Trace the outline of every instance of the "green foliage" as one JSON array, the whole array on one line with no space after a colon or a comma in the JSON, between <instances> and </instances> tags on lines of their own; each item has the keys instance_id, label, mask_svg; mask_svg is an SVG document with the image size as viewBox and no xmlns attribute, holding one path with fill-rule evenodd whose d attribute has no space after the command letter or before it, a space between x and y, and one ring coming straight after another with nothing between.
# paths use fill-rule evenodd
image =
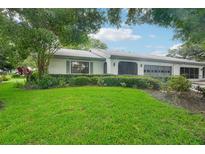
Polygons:
<instances>
[{"instance_id":1,"label":"green foliage","mask_svg":"<svg viewBox=\"0 0 205 154\"><path fill-rule=\"evenodd\" d=\"M197 44L192 44L193 43L189 44L186 44L182 45L176 49L170 49L169 52L168 56L173 57L177 57L178 59L178 57L182 58L180 57L187 59L192 59L196 60L201 61L205 60L205 47L204 49Z\"/></svg>"},{"instance_id":2,"label":"green foliage","mask_svg":"<svg viewBox=\"0 0 205 154\"><path fill-rule=\"evenodd\" d=\"M91 85L97 85L97 83L98 79L93 77L88 77L83 76L79 77L75 77L71 78L69 82L71 86L76 86Z\"/></svg>"},{"instance_id":3,"label":"green foliage","mask_svg":"<svg viewBox=\"0 0 205 154\"><path fill-rule=\"evenodd\" d=\"M77 49L88 50L93 48L98 49L106 49L108 48L106 44L99 40L91 38L89 38L88 41L82 44L76 45L69 45L65 46L66 48Z\"/></svg>"},{"instance_id":4,"label":"green foliage","mask_svg":"<svg viewBox=\"0 0 205 154\"><path fill-rule=\"evenodd\" d=\"M12 78L22 78L22 76L18 74L12 74Z\"/></svg>"},{"instance_id":5,"label":"green foliage","mask_svg":"<svg viewBox=\"0 0 205 154\"><path fill-rule=\"evenodd\" d=\"M0 76L0 84L3 80L3 79L1 75Z\"/></svg>"},{"instance_id":6,"label":"green foliage","mask_svg":"<svg viewBox=\"0 0 205 154\"><path fill-rule=\"evenodd\" d=\"M205 31L204 27L205 23L204 17L205 19L205 9L199 9L195 8L189 9L185 8L177 9L178 8L173 9L169 9L155 8L152 9L148 8L143 9L139 8L141 9L130 9L128 10L128 14L127 23L130 24L142 24L146 23L150 24L154 24L165 27L169 27L175 29L175 34L174 38L179 39L186 43L190 43L194 44L199 45L204 49L205 49Z\"/></svg>"},{"instance_id":7,"label":"green foliage","mask_svg":"<svg viewBox=\"0 0 205 154\"><path fill-rule=\"evenodd\" d=\"M0 37L0 69L4 71L8 71L12 69L13 67L14 69L15 63L12 57L15 56L11 54L14 52L16 51L11 52L13 51L11 50L12 48L10 44L9 46L9 42L6 41L1 38L1 34Z\"/></svg>"},{"instance_id":8,"label":"green foliage","mask_svg":"<svg viewBox=\"0 0 205 154\"><path fill-rule=\"evenodd\" d=\"M38 72L35 71L33 72L32 73L30 76L29 80L33 82L37 82L38 80Z\"/></svg>"},{"instance_id":9,"label":"green foliage","mask_svg":"<svg viewBox=\"0 0 205 154\"><path fill-rule=\"evenodd\" d=\"M200 87L199 85L196 89L202 94L203 98L205 98L205 88Z\"/></svg>"},{"instance_id":10,"label":"green foliage","mask_svg":"<svg viewBox=\"0 0 205 154\"><path fill-rule=\"evenodd\" d=\"M14 88L24 88L25 86L25 82L20 81L16 81L14 85Z\"/></svg>"},{"instance_id":11,"label":"green foliage","mask_svg":"<svg viewBox=\"0 0 205 154\"><path fill-rule=\"evenodd\" d=\"M94 85L105 86L114 86L131 87L145 89L145 88L154 89L160 89L160 84L161 84L159 80L148 77L139 77L119 76L113 76L93 75L82 76L74 75L47 75L39 79L33 73L30 78L31 84L37 84L39 87L44 89L49 88L55 87L74 86Z\"/></svg>"},{"instance_id":12,"label":"green foliage","mask_svg":"<svg viewBox=\"0 0 205 154\"><path fill-rule=\"evenodd\" d=\"M37 85L38 83L38 87L42 89L49 89L47 88L57 87L59 85L59 81L55 78L54 78L49 75L46 75L42 76L42 78L38 80Z\"/></svg>"},{"instance_id":13,"label":"green foliage","mask_svg":"<svg viewBox=\"0 0 205 154\"><path fill-rule=\"evenodd\" d=\"M118 8L112 8L107 11L108 16L107 14L108 18L109 22L110 20L111 25L117 25L117 27L120 27L122 22L122 18L121 15L122 9Z\"/></svg>"},{"instance_id":14,"label":"green foliage","mask_svg":"<svg viewBox=\"0 0 205 154\"><path fill-rule=\"evenodd\" d=\"M11 76L10 75L2 74L4 75L0 75L1 77L0 76L1 79L0 80L4 81L8 81L11 80Z\"/></svg>"},{"instance_id":15,"label":"green foliage","mask_svg":"<svg viewBox=\"0 0 205 154\"><path fill-rule=\"evenodd\" d=\"M172 76L168 81L167 85L169 89L174 91L181 92L189 91L189 90L191 86L191 82L183 76Z\"/></svg>"},{"instance_id":16,"label":"green foliage","mask_svg":"<svg viewBox=\"0 0 205 154\"><path fill-rule=\"evenodd\" d=\"M1 50L1 44L4 45L2 48L6 48L5 47L5 43L7 48L13 56L9 56L9 62L13 62L13 59L17 60L16 65L22 64L22 62L30 56L33 55L35 56L35 62L38 69L38 73L39 77L47 73L47 69L49 64L50 59L61 44L64 46L68 45L73 46L77 46L87 42L89 38L89 34L97 32L98 29L100 29L102 24L106 22L104 11L100 9L2 9L0 12L0 41L2 38L2 42L7 42L0 44L0 48ZM91 44L92 45L105 48L106 46L98 41L92 41Z\"/></svg>"},{"instance_id":17,"label":"green foliage","mask_svg":"<svg viewBox=\"0 0 205 154\"><path fill-rule=\"evenodd\" d=\"M148 89L158 89L160 88L160 84L159 80L147 77L132 77L120 76L116 76L114 77L104 77L99 79L98 84L104 86L118 86L131 87L143 89L147 88Z\"/></svg>"}]
</instances>

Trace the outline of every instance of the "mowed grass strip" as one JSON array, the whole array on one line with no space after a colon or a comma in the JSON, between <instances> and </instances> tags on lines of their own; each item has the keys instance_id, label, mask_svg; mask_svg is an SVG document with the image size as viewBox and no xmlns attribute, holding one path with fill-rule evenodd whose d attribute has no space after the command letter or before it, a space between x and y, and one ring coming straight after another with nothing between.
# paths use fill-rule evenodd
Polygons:
<instances>
[{"instance_id":1,"label":"mowed grass strip","mask_svg":"<svg viewBox=\"0 0 205 154\"><path fill-rule=\"evenodd\" d=\"M14 88L14 82L0 83L0 100L5 104L0 110L0 144L204 144L205 132L205 121L203 116L191 114L185 110L166 104L155 99L144 91L130 88L110 87L78 87L62 88L43 90L25 90Z\"/></svg>"}]
</instances>

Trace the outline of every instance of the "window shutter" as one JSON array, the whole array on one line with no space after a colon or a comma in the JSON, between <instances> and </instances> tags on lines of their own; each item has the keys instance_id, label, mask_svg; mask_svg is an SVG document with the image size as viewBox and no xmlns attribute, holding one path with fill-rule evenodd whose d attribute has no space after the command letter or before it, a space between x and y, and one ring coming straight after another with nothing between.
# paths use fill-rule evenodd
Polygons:
<instances>
[{"instance_id":1,"label":"window shutter","mask_svg":"<svg viewBox=\"0 0 205 154\"><path fill-rule=\"evenodd\" d=\"M90 62L90 74L93 74L93 62Z\"/></svg>"},{"instance_id":2,"label":"window shutter","mask_svg":"<svg viewBox=\"0 0 205 154\"><path fill-rule=\"evenodd\" d=\"M66 73L69 74L70 74L70 61L66 61Z\"/></svg>"}]
</instances>

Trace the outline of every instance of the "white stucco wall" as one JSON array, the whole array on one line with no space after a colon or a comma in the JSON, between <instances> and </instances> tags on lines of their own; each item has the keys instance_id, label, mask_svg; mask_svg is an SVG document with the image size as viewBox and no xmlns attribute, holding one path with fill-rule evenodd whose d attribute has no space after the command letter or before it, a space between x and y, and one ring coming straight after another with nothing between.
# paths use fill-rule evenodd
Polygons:
<instances>
[{"instance_id":1,"label":"white stucco wall","mask_svg":"<svg viewBox=\"0 0 205 154\"><path fill-rule=\"evenodd\" d=\"M48 70L49 72L49 74L67 74L66 71L66 62L69 61L75 61L75 60L66 59L58 58L54 58L52 59L51 59ZM96 61L80 60L76 60L76 61L80 61L93 62L93 74L103 74L104 70L104 62L102 61Z\"/></svg>"},{"instance_id":2,"label":"white stucco wall","mask_svg":"<svg viewBox=\"0 0 205 154\"><path fill-rule=\"evenodd\" d=\"M203 77L203 72L202 70L203 66L194 65L180 64L167 63L159 62L143 61L127 60L111 59L110 61L109 59L110 66L108 66L110 71L109 75L110 74L114 74L117 75L118 73L118 64L120 61L135 62L138 64L138 75L144 75L144 65L150 65L167 66L171 66L172 68L172 75L180 75L180 67L184 67L199 68L199 79L202 79ZM198 80L196 79L191 79L194 80Z\"/></svg>"},{"instance_id":3,"label":"white stucco wall","mask_svg":"<svg viewBox=\"0 0 205 154\"><path fill-rule=\"evenodd\" d=\"M138 64L138 75L144 75L144 65L152 65L167 66L171 66L172 68L172 75L180 75L180 67L186 67L199 68L199 79L202 79L203 75L203 71L202 70L203 66L194 65L180 64L164 63L160 62L142 61L129 60L111 59L106 59L107 65L107 73L109 74L113 74L117 75L118 73L118 64L120 61L135 62ZM66 61L72 61L74 60L66 59L62 59L54 58L52 59L51 59L49 67L49 73L52 74L66 74ZM87 61L88 62L93 62L93 74L103 74L104 70L104 61L96 61L92 60L94 61ZM76 60L79 61L85 61L87 60Z\"/></svg>"},{"instance_id":4,"label":"white stucco wall","mask_svg":"<svg viewBox=\"0 0 205 154\"><path fill-rule=\"evenodd\" d=\"M92 61L93 63L93 74L103 74L104 72L104 62L102 61Z\"/></svg>"},{"instance_id":5,"label":"white stucco wall","mask_svg":"<svg viewBox=\"0 0 205 154\"><path fill-rule=\"evenodd\" d=\"M49 74L66 74L66 59L60 59L54 58L52 59L51 59L48 70Z\"/></svg>"}]
</instances>

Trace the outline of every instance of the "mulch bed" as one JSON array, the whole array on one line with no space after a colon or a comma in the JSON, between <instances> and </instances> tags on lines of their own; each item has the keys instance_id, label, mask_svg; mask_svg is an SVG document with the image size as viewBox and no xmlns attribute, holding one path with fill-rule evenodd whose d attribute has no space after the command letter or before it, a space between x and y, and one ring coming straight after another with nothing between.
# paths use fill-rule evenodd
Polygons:
<instances>
[{"instance_id":1,"label":"mulch bed","mask_svg":"<svg viewBox=\"0 0 205 154\"><path fill-rule=\"evenodd\" d=\"M183 107L183 108L187 109L193 113L201 113L205 115L205 98L202 98L201 94L192 91L188 92L185 92L180 94L174 93L169 93L161 91L148 90L149 93L154 97L165 102L167 102L171 104L173 104L179 107Z\"/></svg>"}]
</instances>

